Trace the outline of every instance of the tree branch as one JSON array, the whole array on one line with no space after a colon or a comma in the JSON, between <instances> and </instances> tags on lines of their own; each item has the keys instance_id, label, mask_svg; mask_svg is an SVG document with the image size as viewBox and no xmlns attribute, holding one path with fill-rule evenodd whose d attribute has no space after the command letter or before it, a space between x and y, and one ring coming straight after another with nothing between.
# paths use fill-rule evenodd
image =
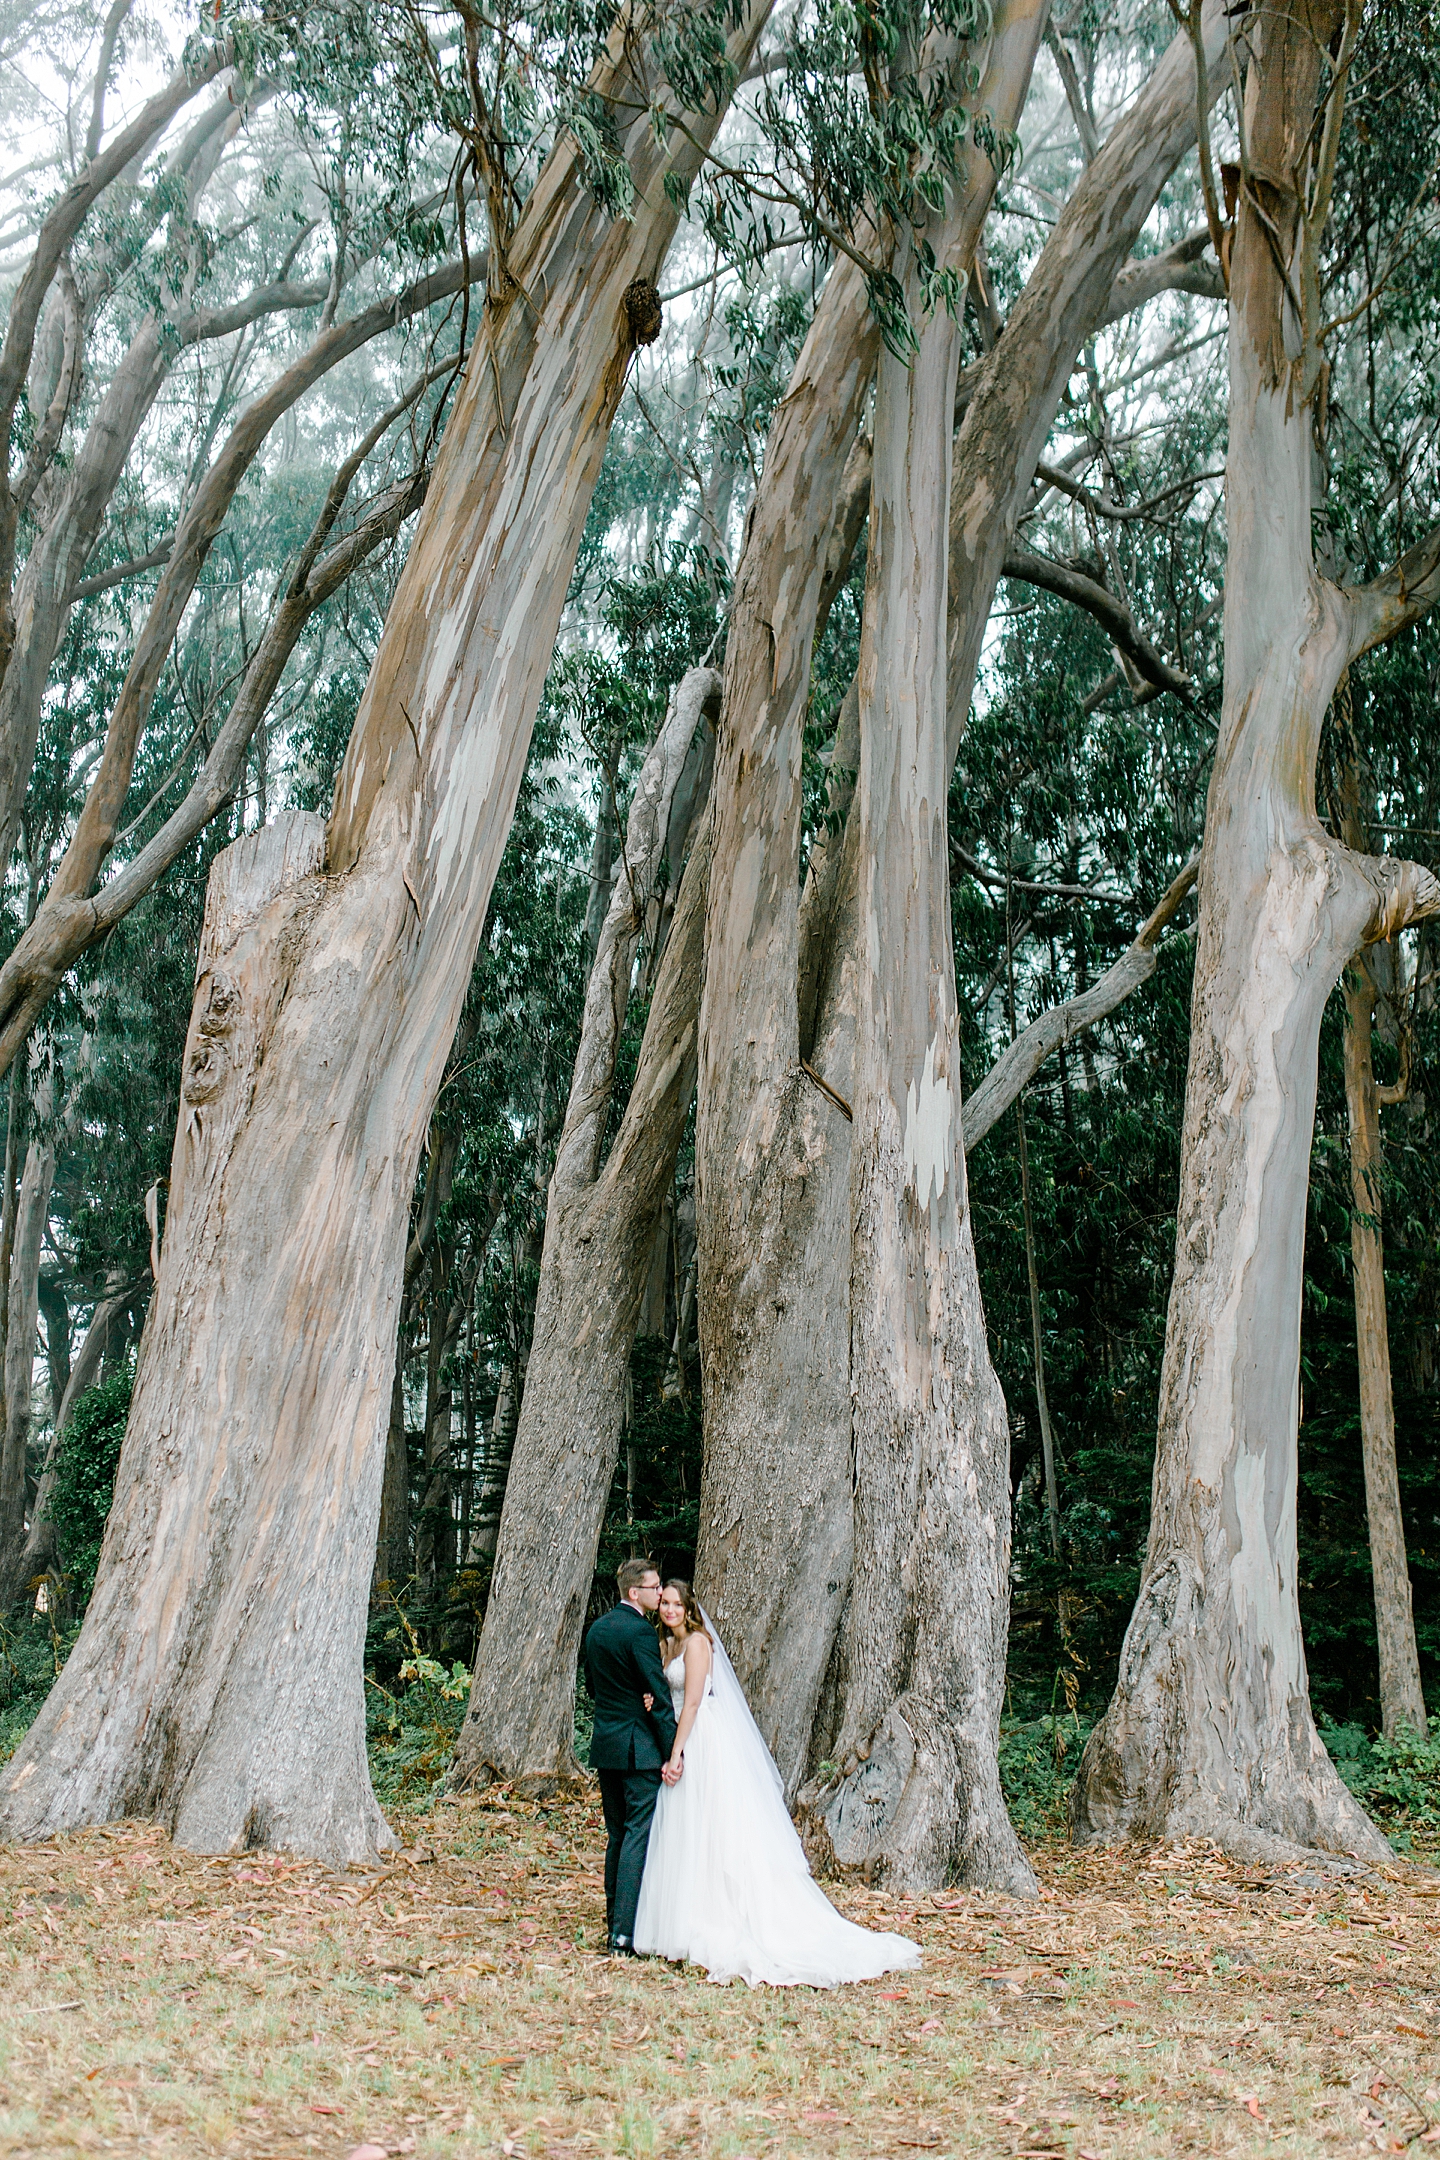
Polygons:
<instances>
[{"instance_id":1,"label":"tree branch","mask_svg":"<svg viewBox=\"0 0 1440 2160\"><path fill-rule=\"evenodd\" d=\"M1170 666L1141 630L1127 606L1100 583L1078 571L1025 549L1012 548L1004 560L1002 575L1054 593L1088 612L1102 625L1116 649L1127 657L1144 679L1158 689L1170 691L1190 704L1192 689L1190 678Z\"/></svg>"},{"instance_id":2,"label":"tree branch","mask_svg":"<svg viewBox=\"0 0 1440 2160\"><path fill-rule=\"evenodd\" d=\"M136 905L233 794L246 751L308 620L370 554L395 534L423 502L431 475L424 469L383 492L359 524L314 565L302 587L293 578L244 676L241 688L205 762L179 806L137 856L93 896L75 896L53 884L0 972L0 1075L6 1070L67 969Z\"/></svg>"},{"instance_id":3,"label":"tree branch","mask_svg":"<svg viewBox=\"0 0 1440 2160\"><path fill-rule=\"evenodd\" d=\"M120 32L134 0L113 0L104 25L92 94L92 109L86 138L85 153L88 161L96 157L103 137L105 101Z\"/></svg>"},{"instance_id":4,"label":"tree branch","mask_svg":"<svg viewBox=\"0 0 1440 2160\"><path fill-rule=\"evenodd\" d=\"M1179 873L1128 949L1092 988L1044 1012L1017 1036L962 1108L965 1150L969 1153L1020 1095L1051 1054L1113 1011L1153 973L1156 963L1155 946L1196 883L1200 860L1198 854Z\"/></svg>"},{"instance_id":5,"label":"tree branch","mask_svg":"<svg viewBox=\"0 0 1440 2160\"><path fill-rule=\"evenodd\" d=\"M1062 883L1040 883L988 870L953 837L949 844L950 855L971 877L993 889L1002 890L1008 887L1014 890L1065 901L1080 899L1128 907L1130 903L1129 896L1099 892L1092 886Z\"/></svg>"},{"instance_id":6,"label":"tree branch","mask_svg":"<svg viewBox=\"0 0 1440 2160\"><path fill-rule=\"evenodd\" d=\"M1345 589L1352 608L1351 661L1420 620L1440 599L1440 526L1435 527L1390 571L1365 586Z\"/></svg>"},{"instance_id":7,"label":"tree branch","mask_svg":"<svg viewBox=\"0 0 1440 2160\"><path fill-rule=\"evenodd\" d=\"M71 597L77 603L164 564L169 558L175 540L172 533L146 554L127 561L79 582L74 588Z\"/></svg>"},{"instance_id":8,"label":"tree branch","mask_svg":"<svg viewBox=\"0 0 1440 2160\"><path fill-rule=\"evenodd\" d=\"M0 439L8 439L18 396L29 366L40 309L64 253L99 196L136 156L141 154L191 98L233 60L232 42L228 37L214 44L195 68L183 67L165 88L148 101L130 125L121 130L103 152L93 157L53 206L42 223L29 266L14 296L0 355Z\"/></svg>"},{"instance_id":9,"label":"tree branch","mask_svg":"<svg viewBox=\"0 0 1440 2160\"><path fill-rule=\"evenodd\" d=\"M1194 490L1207 481L1224 478L1223 471L1212 471L1186 477L1135 506L1118 504L1104 496L1099 496L1061 468L1037 460L1036 477L1048 488L1053 488L1077 501L1097 516L1116 522L1126 522L1149 518L1159 506L1178 494Z\"/></svg>"},{"instance_id":10,"label":"tree branch","mask_svg":"<svg viewBox=\"0 0 1440 2160\"><path fill-rule=\"evenodd\" d=\"M465 273L460 263L452 263L318 336L303 356L245 409L200 484L180 524L110 720L101 764L50 890L53 897L78 899L88 892L110 846L129 783L135 753L167 655L206 558L246 472L276 421L336 363L381 333L461 288ZM480 265L471 260L470 277L480 274Z\"/></svg>"}]
</instances>

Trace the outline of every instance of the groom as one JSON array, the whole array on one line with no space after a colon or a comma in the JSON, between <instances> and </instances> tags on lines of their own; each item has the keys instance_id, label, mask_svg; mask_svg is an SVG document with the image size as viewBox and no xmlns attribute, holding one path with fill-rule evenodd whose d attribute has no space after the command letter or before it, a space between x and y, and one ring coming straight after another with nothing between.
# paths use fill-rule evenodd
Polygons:
<instances>
[{"instance_id":1,"label":"groom","mask_svg":"<svg viewBox=\"0 0 1440 2160\"><path fill-rule=\"evenodd\" d=\"M611 1954L634 1955L634 1925L653 1813L676 1728L655 1629L648 1617L659 1607L660 1574L648 1560L629 1559L616 1571L621 1603L594 1623L585 1640L586 1672L595 1714L589 1764L598 1772L607 1837L605 1872L608 1948Z\"/></svg>"}]
</instances>

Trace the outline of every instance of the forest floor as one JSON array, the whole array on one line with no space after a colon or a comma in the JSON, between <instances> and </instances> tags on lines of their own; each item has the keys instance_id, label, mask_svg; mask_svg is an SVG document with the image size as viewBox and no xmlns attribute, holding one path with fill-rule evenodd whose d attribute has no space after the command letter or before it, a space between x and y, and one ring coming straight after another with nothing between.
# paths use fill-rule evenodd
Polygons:
<instances>
[{"instance_id":1,"label":"forest floor","mask_svg":"<svg viewBox=\"0 0 1440 2160\"><path fill-rule=\"evenodd\" d=\"M924 1947L922 1972L833 1992L722 1989L658 1963L602 1961L599 1808L585 1801L543 1809L494 1793L399 1820L409 1849L385 1872L343 1875L267 1855L208 1861L173 1850L154 1828L127 1825L0 1853L0 2155L221 2155L253 2160L468 2156L831 2156L987 2155L1075 2160L1197 2153L1284 2155L1440 2149L1440 1874L1406 1861L1381 1876L1238 1868L1204 1847L1095 1855L1041 1848L1038 1904L953 1892L911 1903L848 1887L834 1893L853 1917L910 1932Z\"/></svg>"}]
</instances>

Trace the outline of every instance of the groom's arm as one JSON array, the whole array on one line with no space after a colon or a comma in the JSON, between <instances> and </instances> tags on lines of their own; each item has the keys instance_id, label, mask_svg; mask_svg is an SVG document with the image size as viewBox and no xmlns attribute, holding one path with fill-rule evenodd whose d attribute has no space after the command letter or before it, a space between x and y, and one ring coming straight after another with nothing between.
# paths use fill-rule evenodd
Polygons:
<instances>
[{"instance_id":1,"label":"groom's arm","mask_svg":"<svg viewBox=\"0 0 1440 2160\"><path fill-rule=\"evenodd\" d=\"M644 1635L636 1640L634 1656L641 1676L642 1690L655 1698L648 1716L657 1733L663 1753L668 1757L676 1737L676 1722L671 1705L671 1700L657 1641L652 1631L647 1627Z\"/></svg>"}]
</instances>

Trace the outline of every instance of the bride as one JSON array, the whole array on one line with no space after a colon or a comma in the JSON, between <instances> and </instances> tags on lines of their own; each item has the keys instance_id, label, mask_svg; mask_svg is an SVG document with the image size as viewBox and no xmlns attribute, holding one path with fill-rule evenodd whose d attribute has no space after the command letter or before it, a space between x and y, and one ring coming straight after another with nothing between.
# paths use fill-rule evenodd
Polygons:
<instances>
[{"instance_id":1,"label":"bride","mask_svg":"<svg viewBox=\"0 0 1440 2160\"><path fill-rule=\"evenodd\" d=\"M666 1582L659 1603L663 1658L677 1721L676 1737L653 1819L635 1926L634 1949L705 1967L712 1981L833 1986L919 1965L920 1950L905 1937L871 1932L842 1918L813 1879L786 1808L780 1776L753 1719L733 1668L686 1582Z\"/></svg>"}]
</instances>

